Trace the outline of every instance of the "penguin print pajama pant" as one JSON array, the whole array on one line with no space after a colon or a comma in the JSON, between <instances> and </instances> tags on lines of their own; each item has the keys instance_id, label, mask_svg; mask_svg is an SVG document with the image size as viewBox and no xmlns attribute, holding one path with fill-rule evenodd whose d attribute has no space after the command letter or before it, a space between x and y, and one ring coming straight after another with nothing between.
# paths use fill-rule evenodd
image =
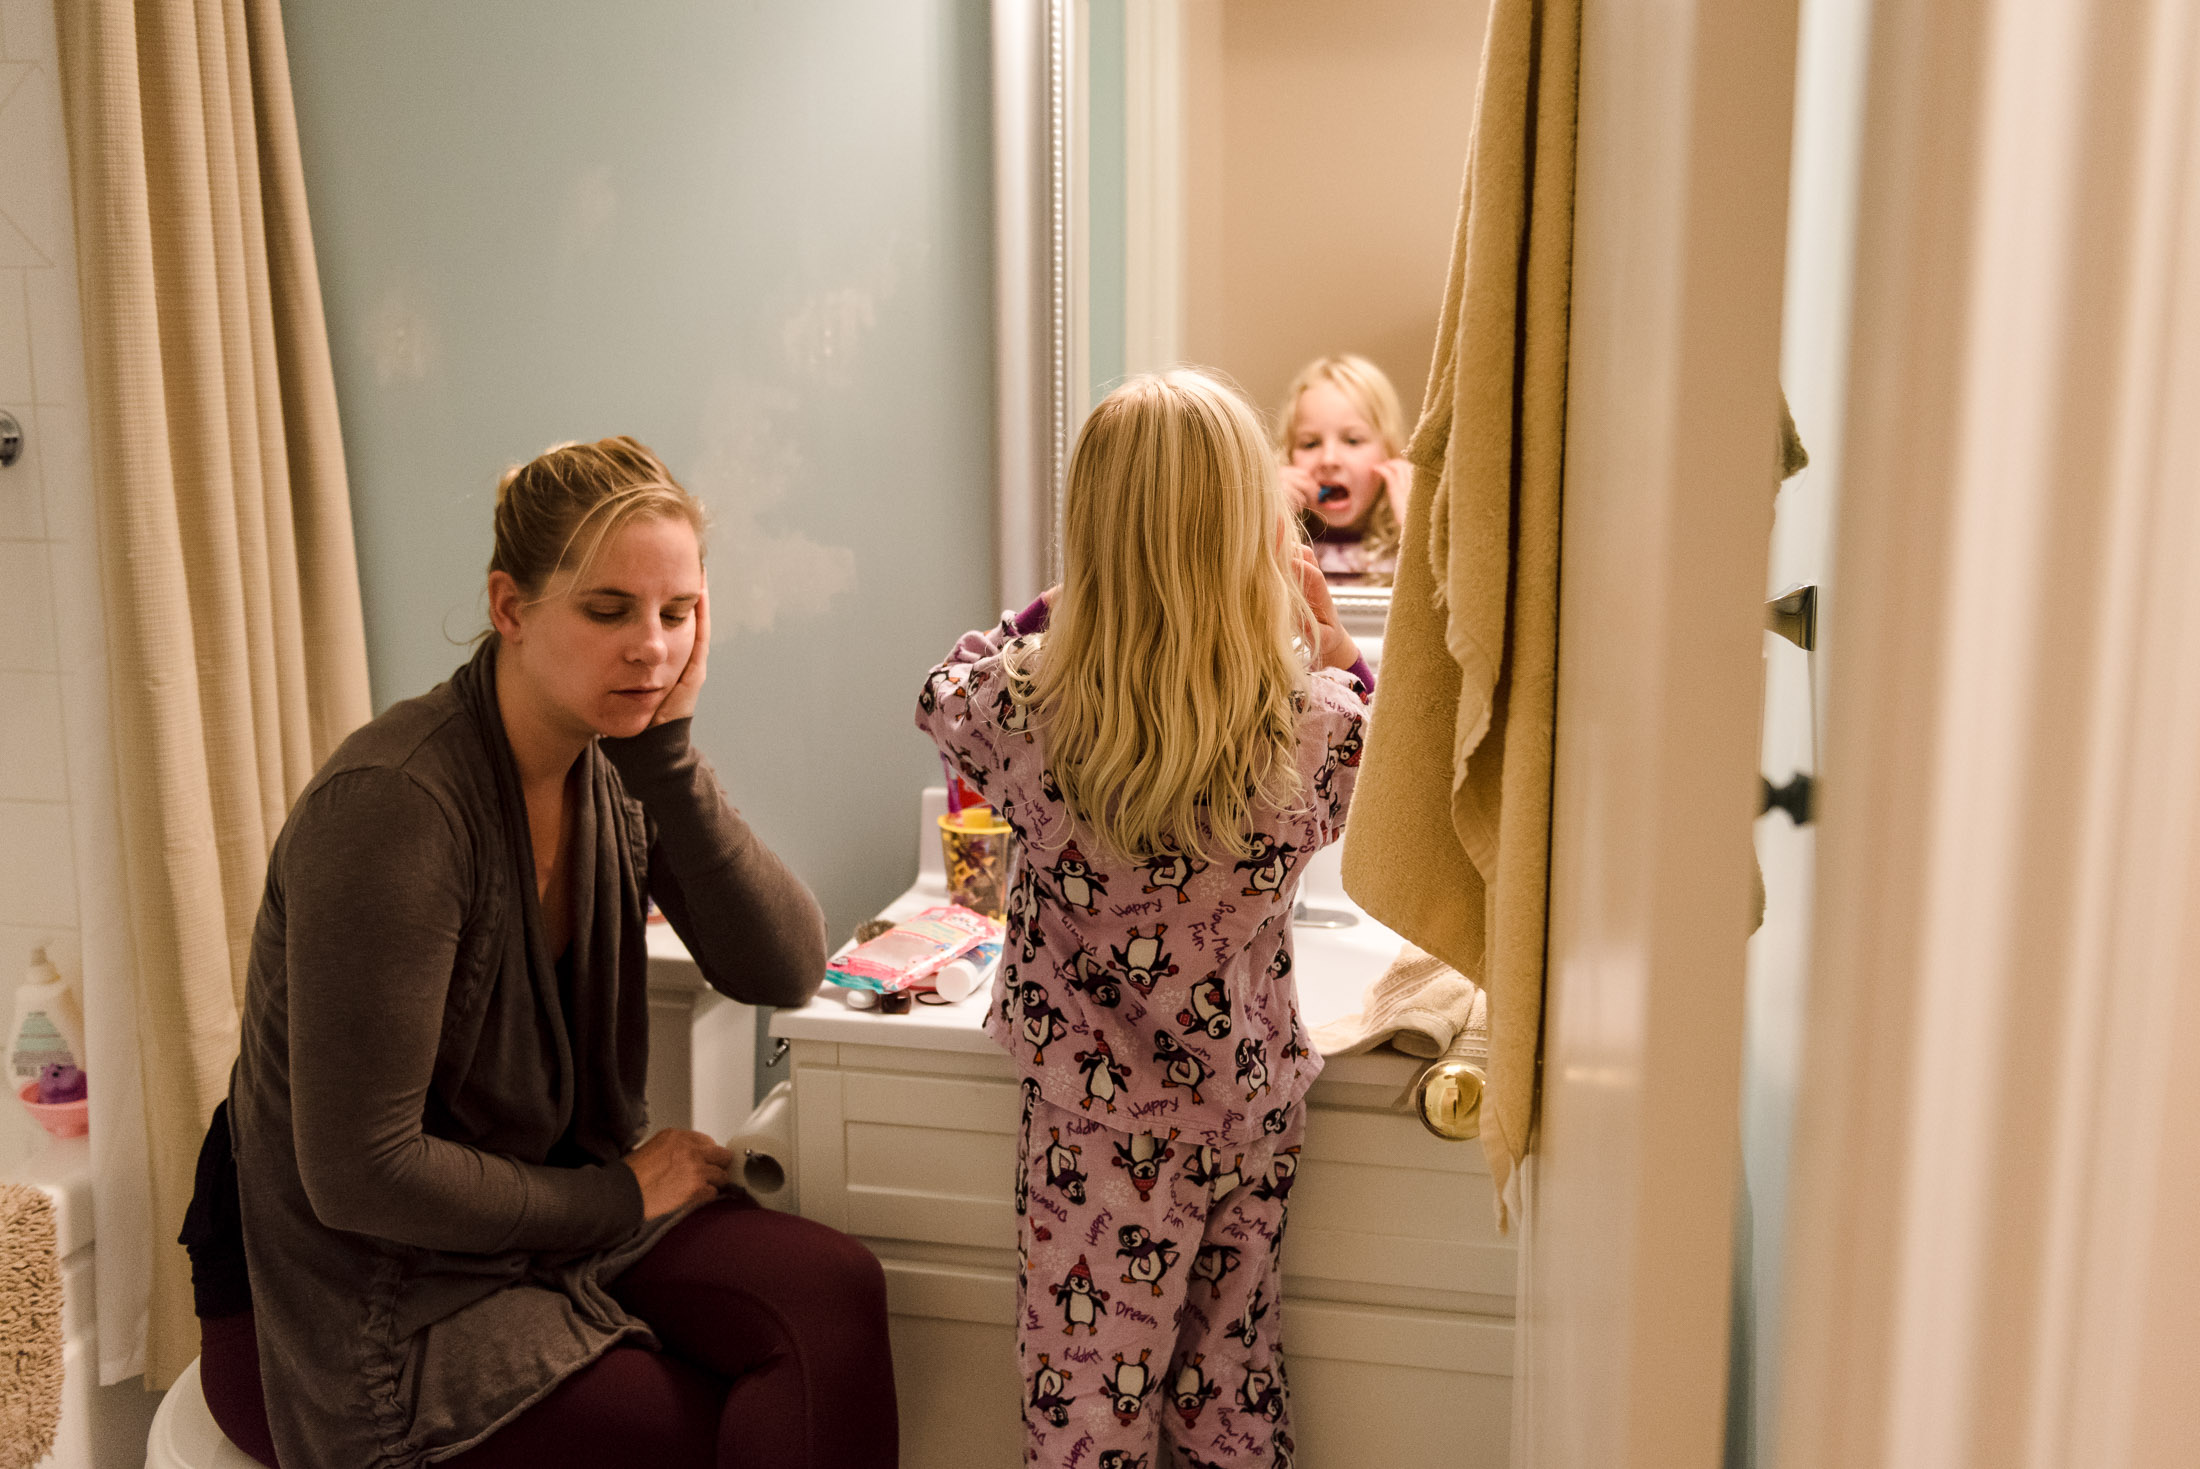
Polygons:
<instances>
[{"instance_id":1,"label":"penguin print pajama pant","mask_svg":"<svg viewBox=\"0 0 2200 1469\"><path fill-rule=\"evenodd\" d=\"M1267 1469L1291 1464L1288 1403L1280 1344L1280 1248L1305 1125L1304 1101L1271 1113L1267 1132L1253 1142L1216 1147L1188 1144L1176 1132L1126 1133L1045 1101L1026 1079L1017 1189L1020 1256L1018 1341L1027 1463L1062 1469Z\"/></svg>"}]
</instances>

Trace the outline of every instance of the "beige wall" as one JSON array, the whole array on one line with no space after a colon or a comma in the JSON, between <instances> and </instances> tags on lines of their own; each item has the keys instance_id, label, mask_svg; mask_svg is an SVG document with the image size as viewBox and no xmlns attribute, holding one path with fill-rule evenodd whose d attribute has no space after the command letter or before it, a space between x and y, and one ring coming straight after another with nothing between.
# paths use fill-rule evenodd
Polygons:
<instances>
[{"instance_id":1,"label":"beige wall","mask_svg":"<svg viewBox=\"0 0 2200 1469\"><path fill-rule=\"evenodd\" d=\"M1325 352L1356 351L1372 358L1394 378L1409 422L1416 416L1433 343L1466 152L1486 5L1480 0L1194 0L1186 8L1187 225L1184 358L1230 371L1263 407L1272 407L1302 363Z\"/></svg>"}]
</instances>

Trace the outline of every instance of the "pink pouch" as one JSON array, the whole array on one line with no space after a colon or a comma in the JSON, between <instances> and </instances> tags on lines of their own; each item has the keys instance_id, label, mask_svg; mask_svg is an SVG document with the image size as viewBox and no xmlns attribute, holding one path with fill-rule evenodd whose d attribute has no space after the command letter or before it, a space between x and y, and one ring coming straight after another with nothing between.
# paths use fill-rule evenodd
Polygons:
<instances>
[{"instance_id":1,"label":"pink pouch","mask_svg":"<svg viewBox=\"0 0 2200 1469\"><path fill-rule=\"evenodd\" d=\"M969 908L950 904L931 907L829 961L826 979L841 985L891 994L922 987L943 966L982 944L1000 941L1004 925Z\"/></svg>"}]
</instances>

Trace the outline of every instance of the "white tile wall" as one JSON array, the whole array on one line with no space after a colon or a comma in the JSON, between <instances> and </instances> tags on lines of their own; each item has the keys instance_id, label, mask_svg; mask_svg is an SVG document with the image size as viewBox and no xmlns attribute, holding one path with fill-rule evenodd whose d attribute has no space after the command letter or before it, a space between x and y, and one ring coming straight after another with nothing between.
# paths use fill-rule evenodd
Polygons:
<instances>
[{"instance_id":1,"label":"white tile wall","mask_svg":"<svg viewBox=\"0 0 2200 1469\"><path fill-rule=\"evenodd\" d=\"M74 816L70 795L71 709L86 657L97 654L69 609L98 604L83 358L52 0L0 0L0 405L23 425L27 452L14 466L0 470L0 1024L12 1013L12 995L34 945L47 944L57 962L74 972L79 951ZM0 1099L0 1129L30 1127L20 1110ZM76 720L88 713L76 697Z\"/></svg>"}]
</instances>

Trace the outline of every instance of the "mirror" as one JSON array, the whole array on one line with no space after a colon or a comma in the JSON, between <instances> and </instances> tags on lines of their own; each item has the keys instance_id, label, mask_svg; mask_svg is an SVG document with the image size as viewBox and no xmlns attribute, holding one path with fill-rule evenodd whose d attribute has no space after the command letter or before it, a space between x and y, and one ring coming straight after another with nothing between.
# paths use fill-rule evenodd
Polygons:
<instances>
[{"instance_id":1,"label":"mirror","mask_svg":"<svg viewBox=\"0 0 2200 1469\"><path fill-rule=\"evenodd\" d=\"M1354 634L1379 643L1398 533L1388 486L1420 405L1444 288L1486 12L1482 4L1440 0L1077 0L1068 16L1064 146L1057 152L1068 230L1067 396L1078 417L1127 374L1186 362L1215 367L1235 380L1272 423L1288 480L1312 501L1305 519ZM1289 391L1311 364L1341 358L1299 396ZM1300 404L1295 441L1283 441Z\"/></svg>"}]
</instances>

